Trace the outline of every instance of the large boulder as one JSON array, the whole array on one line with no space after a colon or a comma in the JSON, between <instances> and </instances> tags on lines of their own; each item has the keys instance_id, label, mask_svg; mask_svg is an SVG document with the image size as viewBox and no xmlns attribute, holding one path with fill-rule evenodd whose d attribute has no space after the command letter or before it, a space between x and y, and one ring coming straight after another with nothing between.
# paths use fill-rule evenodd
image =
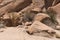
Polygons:
<instances>
[{"instance_id":1,"label":"large boulder","mask_svg":"<svg viewBox=\"0 0 60 40\"><path fill-rule=\"evenodd\" d=\"M54 37L60 37L60 33L59 35L60 32L44 24L38 21L34 21L32 25L27 28L27 32L30 34L37 33L35 32L40 32L41 30L44 31L48 32L48 33Z\"/></svg>"},{"instance_id":2,"label":"large boulder","mask_svg":"<svg viewBox=\"0 0 60 40\"><path fill-rule=\"evenodd\" d=\"M0 9L0 16L6 13L6 12L17 11L17 12L21 10L30 4L31 4L32 0L27 1L29 0L15 0L17 1L13 1L5 6L1 8ZM3 9L4 9L4 10L3 11Z\"/></svg>"},{"instance_id":3,"label":"large boulder","mask_svg":"<svg viewBox=\"0 0 60 40\"><path fill-rule=\"evenodd\" d=\"M55 6L49 7L48 10L49 11L54 14L55 17L59 24L60 26L60 3Z\"/></svg>"},{"instance_id":4,"label":"large boulder","mask_svg":"<svg viewBox=\"0 0 60 40\"><path fill-rule=\"evenodd\" d=\"M38 13L36 16L35 14L34 21L41 21L46 18L48 17L49 19L49 15L44 13Z\"/></svg>"}]
</instances>

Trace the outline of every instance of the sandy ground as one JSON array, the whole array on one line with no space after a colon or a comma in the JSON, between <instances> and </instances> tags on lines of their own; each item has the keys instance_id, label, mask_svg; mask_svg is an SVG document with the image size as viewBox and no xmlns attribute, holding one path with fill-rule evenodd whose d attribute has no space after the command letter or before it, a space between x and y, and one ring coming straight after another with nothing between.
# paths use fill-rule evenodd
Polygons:
<instances>
[{"instance_id":1,"label":"sandy ground","mask_svg":"<svg viewBox=\"0 0 60 40\"><path fill-rule=\"evenodd\" d=\"M11 27L7 27L9 28L4 29L3 28L4 32L0 32L0 40L60 40L60 39L53 38L49 39L51 38L47 38L39 36L35 36L27 34L23 28Z\"/></svg>"}]
</instances>

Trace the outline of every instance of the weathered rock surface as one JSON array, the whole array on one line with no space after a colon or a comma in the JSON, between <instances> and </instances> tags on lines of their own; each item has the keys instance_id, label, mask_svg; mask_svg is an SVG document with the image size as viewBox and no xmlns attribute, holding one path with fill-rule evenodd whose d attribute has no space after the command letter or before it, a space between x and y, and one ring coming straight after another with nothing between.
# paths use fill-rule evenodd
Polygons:
<instances>
[{"instance_id":1,"label":"weathered rock surface","mask_svg":"<svg viewBox=\"0 0 60 40\"><path fill-rule=\"evenodd\" d=\"M45 4L44 1L45 0L32 0L34 7L32 10L40 12L38 11L42 11L42 9L43 9Z\"/></svg>"},{"instance_id":2,"label":"weathered rock surface","mask_svg":"<svg viewBox=\"0 0 60 40\"><path fill-rule=\"evenodd\" d=\"M59 30L55 30L58 29L60 29L60 10L59 12L60 8L60 0L0 0L0 40L60 40L60 39L56 39L59 38L60 38L60 31ZM42 23L43 19L45 22L46 23ZM53 26L53 27L50 26L54 25ZM50 15L49 13L50 11ZM56 21L55 19L56 17ZM56 29L54 29L55 27ZM44 20L45 19L47 20ZM7 26L9 27L6 27ZM12 27L13 26L15 27ZM30 35L31 34L33 35Z\"/></svg>"},{"instance_id":3,"label":"weathered rock surface","mask_svg":"<svg viewBox=\"0 0 60 40\"><path fill-rule=\"evenodd\" d=\"M7 5L1 8L0 9L0 15L2 15L8 12L16 11L20 11L21 10L27 6L32 2L31 0L27 1L29 0L19 0L15 1L16 0L13 1ZM4 9L4 10L3 11L3 9Z\"/></svg>"},{"instance_id":4,"label":"weathered rock surface","mask_svg":"<svg viewBox=\"0 0 60 40\"><path fill-rule=\"evenodd\" d=\"M50 33L54 33L52 34L57 36L54 37L60 37L60 33L59 35L60 32L44 24L38 21L35 21L32 25L28 27L27 32L29 32L29 34L36 33L34 32L39 32L40 30L44 30Z\"/></svg>"},{"instance_id":5,"label":"weathered rock surface","mask_svg":"<svg viewBox=\"0 0 60 40\"><path fill-rule=\"evenodd\" d=\"M44 13L39 13L35 15L34 20L35 21L41 21L46 18L50 18L48 17L50 16Z\"/></svg>"},{"instance_id":6,"label":"weathered rock surface","mask_svg":"<svg viewBox=\"0 0 60 40\"><path fill-rule=\"evenodd\" d=\"M55 14L57 15L55 15L57 22L58 20L59 25L60 23L60 3L55 6L51 6L53 7L48 8L48 10Z\"/></svg>"},{"instance_id":7,"label":"weathered rock surface","mask_svg":"<svg viewBox=\"0 0 60 40\"><path fill-rule=\"evenodd\" d=\"M28 35L23 28L18 28L13 27L9 28L6 28L3 33L2 31L0 34L0 40L58 40L60 39L53 38L49 38L38 36Z\"/></svg>"}]
</instances>

